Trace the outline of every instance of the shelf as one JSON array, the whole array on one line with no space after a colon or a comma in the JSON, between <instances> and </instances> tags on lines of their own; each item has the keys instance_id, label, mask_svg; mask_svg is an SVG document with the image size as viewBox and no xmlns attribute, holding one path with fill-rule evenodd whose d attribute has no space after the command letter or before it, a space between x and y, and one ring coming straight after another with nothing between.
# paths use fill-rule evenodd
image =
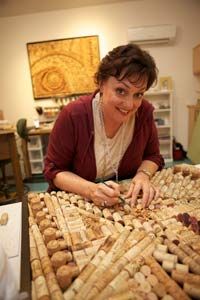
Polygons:
<instances>
[{"instance_id":1,"label":"shelf","mask_svg":"<svg viewBox=\"0 0 200 300\"><path fill-rule=\"evenodd\" d=\"M42 174L44 172L41 170L34 170L30 169L32 170L32 174Z\"/></svg>"},{"instance_id":2,"label":"shelf","mask_svg":"<svg viewBox=\"0 0 200 300\"><path fill-rule=\"evenodd\" d=\"M154 107L154 119L156 126L158 134L159 141L160 147L160 152L163 157L165 161L167 161L171 162L173 159L172 160L173 155L172 146L173 145L172 141L173 137L172 126L172 112L173 108L172 103L172 94L173 96L172 90L158 90L152 91L154 90L146 92L145 95L145 99L147 99Z\"/></svg>"},{"instance_id":3,"label":"shelf","mask_svg":"<svg viewBox=\"0 0 200 300\"><path fill-rule=\"evenodd\" d=\"M149 96L164 95L168 95L173 91L169 90L158 90L156 91L149 91L144 94L144 96Z\"/></svg>"},{"instance_id":4,"label":"shelf","mask_svg":"<svg viewBox=\"0 0 200 300\"><path fill-rule=\"evenodd\" d=\"M44 165L43 166L43 161L30 161L31 166L31 170L32 174L41 174L43 173L43 169Z\"/></svg>"},{"instance_id":5,"label":"shelf","mask_svg":"<svg viewBox=\"0 0 200 300\"><path fill-rule=\"evenodd\" d=\"M42 144L41 146L41 141L40 136L29 136L28 148L29 150L32 149L30 150L37 148L41 148Z\"/></svg>"},{"instance_id":6,"label":"shelf","mask_svg":"<svg viewBox=\"0 0 200 300\"><path fill-rule=\"evenodd\" d=\"M41 146L32 147L28 146L28 150L29 152L34 151L36 151L41 150Z\"/></svg>"},{"instance_id":7,"label":"shelf","mask_svg":"<svg viewBox=\"0 0 200 300\"><path fill-rule=\"evenodd\" d=\"M157 125L155 126L159 129L160 128L171 128L171 126L169 125Z\"/></svg>"},{"instance_id":8,"label":"shelf","mask_svg":"<svg viewBox=\"0 0 200 300\"><path fill-rule=\"evenodd\" d=\"M173 162L173 158L166 158L164 159L165 163L169 163Z\"/></svg>"},{"instance_id":9,"label":"shelf","mask_svg":"<svg viewBox=\"0 0 200 300\"><path fill-rule=\"evenodd\" d=\"M40 158L36 159L30 159L30 163L33 162L43 162L43 159L38 159Z\"/></svg>"},{"instance_id":10,"label":"shelf","mask_svg":"<svg viewBox=\"0 0 200 300\"><path fill-rule=\"evenodd\" d=\"M30 161L41 160L43 160L43 153L42 149L39 149L35 150L31 149L30 151L30 149L28 150L29 152Z\"/></svg>"},{"instance_id":11,"label":"shelf","mask_svg":"<svg viewBox=\"0 0 200 300\"><path fill-rule=\"evenodd\" d=\"M59 113L60 111L60 110L59 106L54 106L50 107L45 107L43 108L44 112L45 119L46 118L49 120L55 120L55 119Z\"/></svg>"},{"instance_id":12,"label":"shelf","mask_svg":"<svg viewBox=\"0 0 200 300\"><path fill-rule=\"evenodd\" d=\"M165 140L159 139L160 145L167 145L171 143L171 140L170 139L166 140L168 139Z\"/></svg>"},{"instance_id":13,"label":"shelf","mask_svg":"<svg viewBox=\"0 0 200 300\"><path fill-rule=\"evenodd\" d=\"M164 159L171 159L172 157L171 153L164 152L163 153L162 148L160 152ZM168 146L168 148L169 148L169 147ZM168 149L167 148L167 150L168 150Z\"/></svg>"},{"instance_id":14,"label":"shelf","mask_svg":"<svg viewBox=\"0 0 200 300\"><path fill-rule=\"evenodd\" d=\"M155 108L154 113L161 112L171 112L171 111L170 107L169 109L156 109Z\"/></svg>"}]
</instances>

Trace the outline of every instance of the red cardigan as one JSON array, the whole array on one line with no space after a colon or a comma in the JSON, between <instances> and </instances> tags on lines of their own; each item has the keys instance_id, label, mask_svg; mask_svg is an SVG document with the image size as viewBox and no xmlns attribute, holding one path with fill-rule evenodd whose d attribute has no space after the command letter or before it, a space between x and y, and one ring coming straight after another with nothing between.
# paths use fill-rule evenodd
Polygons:
<instances>
[{"instance_id":1,"label":"red cardigan","mask_svg":"<svg viewBox=\"0 0 200 300\"><path fill-rule=\"evenodd\" d=\"M93 95L83 96L63 108L56 121L53 129L50 135L49 142L45 163L44 173L46 180L50 183L49 190L55 190L56 188L53 184L52 180L54 179L57 173L64 171L70 171L90 181L95 181L96 175L96 166L94 148L94 128L92 106ZM144 99L136 114L135 127L132 140L125 153L119 165L119 179L129 178L133 177L143 160L150 160L157 164L160 170L164 165L164 161L159 151L159 145L156 128L153 117L153 106Z\"/></svg>"}]
</instances>

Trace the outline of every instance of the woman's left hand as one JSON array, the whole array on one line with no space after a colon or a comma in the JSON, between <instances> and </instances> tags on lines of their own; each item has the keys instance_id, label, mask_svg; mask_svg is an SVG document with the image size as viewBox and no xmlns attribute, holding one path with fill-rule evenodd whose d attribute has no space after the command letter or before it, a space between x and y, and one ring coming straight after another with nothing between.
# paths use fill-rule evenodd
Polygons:
<instances>
[{"instance_id":1,"label":"woman's left hand","mask_svg":"<svg viewBox=\"0 0 200 300\"><path fill-rule=\"evenodd\" d=\"M145 174L141 172L138 172L132 180L129 190L126 196L124 197L128 198L132 198L130 199L130 203L132 207L136 205L137 201L137 198L140 192L141 190L143 195L142 198L142 205L144 208L149 206L151 202L153 199L157 199L159 195L159 189L154 186L151 183L148 176Z\"/></svg>"}]
</instances>

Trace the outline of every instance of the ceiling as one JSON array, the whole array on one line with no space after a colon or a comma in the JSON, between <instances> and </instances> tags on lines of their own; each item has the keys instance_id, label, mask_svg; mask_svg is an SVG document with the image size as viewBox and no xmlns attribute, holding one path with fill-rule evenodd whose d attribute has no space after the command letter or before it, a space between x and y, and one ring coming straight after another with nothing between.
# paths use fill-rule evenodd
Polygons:
<instances>
[{"instance_id":1,"label":"ceiling","mask_svg":"<svg viewBox=\"0 0 200 300\"><path fill-rule=\"evenodd\" d=\"M67 9L83 7L88 6L93 6L97 5L113 3L120 2L127 2L127 0L0 0L0 17L7 17L21 15L26 14L30 14L48 11Z\"/></svg>"}]
</instances>

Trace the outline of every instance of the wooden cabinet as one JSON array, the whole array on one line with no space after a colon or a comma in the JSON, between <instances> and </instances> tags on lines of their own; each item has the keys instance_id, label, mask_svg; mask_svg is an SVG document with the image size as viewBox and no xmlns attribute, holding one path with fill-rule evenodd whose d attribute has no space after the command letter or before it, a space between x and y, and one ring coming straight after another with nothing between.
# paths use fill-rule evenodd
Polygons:
<instances>
[{"instance_id":1,"label":"wooden cabinet","mask_svg":"<svg viewBox=\"0 0 200 300\"><path fill-rule=\"evenodd\" d=\"M200 75L200 44L198 45L197 46L193 48L193 74L196 75Z\"/></svg>"},{"instance_id":2,"label":"wooden cabinet","mask_svg":"<svg viewBox=\"0 0 200 300\"><path fill-rule=\"evenodd\" d=\"M188 147L189 145L191 140L192 134L194 127L196 121L199 113L200 113L200 105L189 105L187 106L188 108Z\"/></svg>"},{"instance_id":3,"label":"wooden cabinet","mask_svg":"<svg viewBox=\"0 0 200 300\"><path fill-rule=\"evenodd\" d=\"M162 90L158 91L149 91L145 94L145 98L150 102L151 102L155 109L154 112L154 118L158 132L159 141L160 145L160 151L162 155L165 160L165 162L171 162L173 159L173 154L172 150L173 142L172 119L172 99L173 95L172 91L168 90Z\"/></svg>"},{"instance_id":4,"label":"wooden cabinet","mask_svg":"<svg viewBox=\"0 0 200 300\"><path fill-rule=\"evenodd\" d=\"M17 148L15 136L15 132L12 130L0 130L0 160L4 161L10 159L12 164L13 172L15 179L16 187L19 199L23 196L24 192L21 170L19 162L19 160Z\"/></svg>"}]
</instances>

